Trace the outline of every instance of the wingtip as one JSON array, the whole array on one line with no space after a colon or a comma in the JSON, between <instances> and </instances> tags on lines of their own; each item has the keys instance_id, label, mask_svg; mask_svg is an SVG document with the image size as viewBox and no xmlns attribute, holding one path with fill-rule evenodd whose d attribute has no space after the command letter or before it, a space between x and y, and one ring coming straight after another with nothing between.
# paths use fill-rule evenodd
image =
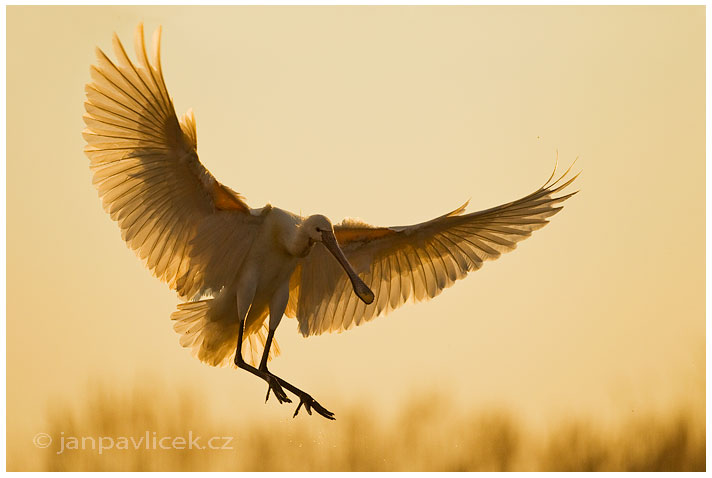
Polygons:
<instances>
[{"instance_id":1,"label":"wingtip","mask_svg":"<svg viewBox=\"0 0 712 478\"><path fill-rule=\"evenodd\" d=\"M578 160L579 156L578 155L568 168L552 183L550 184L551 178L546 182L544 189L551 189L559 183L568 176L571 170ZM580 172L571 179L566 182L566 184L571 184L569 183L579 176ZM558 164L558 157L557 162ZM560 189L561 187L557 188ZM553 179L553 174L552 177Z\"/></svg>"},{"instance_id":2,"label":"wingtip","mask_svg":"<svg viewBox=\"0 0 712 478\"><path fill-rule=\"evenodd\" d=\"M558 153L558 149L557 147L556 151L554 168L551 174L545 182L541 187L540 190L543 190L547 188L554 177L558 168L558 163L559 157Z\"/></svg>"},{"instance_id":3,"label":"wingtip","mask_svg":"<svg viewBox=\"0 0 712 478\"><path fill-rule=\"evenodd\" d=\"M144 29L143 22L139 22L136 28L134 36L134 48L136 52L137 58L142 59L141 52L145 53L145 44Z\"/></svg>"},{"instance_id":4,"label":"wingtip","mask_svg":"<svg viewBox=\"0 0 712 478\"><path fill-rule=\"evenodd\" d=\"M152 36L152 43L151 47L152 59L154 66L162 77L161 54L161 48L162 26L158 25Z\"/></svg>"},{"instance_id":5,"label":"wingtip","mask_svg":"<svg viewBox=\"0 0 712 478\"><path fill-rule=\"evenodd\" d=\"M96 57L99 59L106 56L102 49L98 46L95 46L95 49L94 49ZM93 66L92 64L91 66Z\"/></svg>"},{"instance_id":6,"label":"wingtip","mask_svg":"<svg viewBox=\"0 0 712 478\"><path fill-rule=\"evenodd\" d=\"M468 205L471 199L470 197L467 201L456 209L447 214L446 216L456 216L462 214Z\"/></svg>"}]
</instances>

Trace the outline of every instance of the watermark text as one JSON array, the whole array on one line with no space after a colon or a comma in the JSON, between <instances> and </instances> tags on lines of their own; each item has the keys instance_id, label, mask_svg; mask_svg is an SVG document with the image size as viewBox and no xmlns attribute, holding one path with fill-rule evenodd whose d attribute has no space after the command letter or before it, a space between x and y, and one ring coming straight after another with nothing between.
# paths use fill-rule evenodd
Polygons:
<instances>
[{"instance_id":1,"label":"watermark text","mask_svg":"<svg viewBox=\"0 0 712 478\"><path fill-rule=\"evenodd\" d=\"M33 438L33 444L39 448L49 448L54 442L57 456L66 452L91 450L96 452L100 455L109 450L233 450L232 442L235 437L227 436L215 436L204 438L194 434L190 431L184 436L172 436L160 435L156 432L146 431L144 435L134 436L79 436L67 435L63 432L55 439L47 433L38 433Z\"/></svg>"}]
</instances>

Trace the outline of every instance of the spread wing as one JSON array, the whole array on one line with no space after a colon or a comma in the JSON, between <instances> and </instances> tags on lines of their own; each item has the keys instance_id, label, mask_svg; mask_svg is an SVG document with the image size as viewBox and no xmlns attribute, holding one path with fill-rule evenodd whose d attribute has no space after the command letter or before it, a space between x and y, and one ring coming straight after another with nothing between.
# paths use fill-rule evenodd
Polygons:
<instances>
[{"instance_id":1,"label":"spread wing","mask_svg":"<svg viewBox=\"0 0 712 478\"><path fill-rule=\"evenodd\" d=\"M85 151L90 160L90 168L104 208L120 226L123 238L156 276L167 283L183 297L191 298L196 295L219 289L232 279L251 244L261 217L253 215L241 196L219 183L198 159L195 120L191 111L178 120L165 85L160 62L160 29L154 33L152 59L149 63L144 42L143 26L139 25L135 35L136 65L130 60L117 36L112 37L117 63L112 62L101 50L97 49L98 62L90 68L93 82L86 85L85 122L87 127L83 134L87 142Z\"/></svg>"},{"instance_id":2,"label":"spread wing","mask_svg":"<svg viewBox=\"0 0 712 478\"><path fill-rule=\"evenodd\" d=\"M349 261L361 278L373 291L376 299L368 306L356 296L344 271L330 253L320 244L316 244L310 255L303 259L291 279L290 302L287 313L297 317L301 333L306 336L332 331L346 330L397 308L410 299L420 301L435 297L443 290L466 276L468 272L480 269L485 261L497 259L501 254L515 249L517 244L548 223L547 218L555 214L562 208L559 204L574 194L555 195L576 179L577 175L560 184L569 172L571 167L553 183L554 173L540 189L516 201L479 212L463 214L466 204L445 215L424 223L402 227L375 227L352 221L346 221L334 227L337 239Z\"/></svg>"}]
</instances>

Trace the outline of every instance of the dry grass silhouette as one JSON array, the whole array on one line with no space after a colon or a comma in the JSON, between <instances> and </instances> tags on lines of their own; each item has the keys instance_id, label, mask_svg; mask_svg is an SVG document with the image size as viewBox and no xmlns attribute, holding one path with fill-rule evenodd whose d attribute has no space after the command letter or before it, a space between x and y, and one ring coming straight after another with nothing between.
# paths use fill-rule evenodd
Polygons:
<instances>
[{"instance_id":1,"label":"dry grass silhouette","mask_svg":"<svg viewBox=\"0 0 712 478\"><path fill-rule=\"evenodd\" d=\"M328 423L318 417L287 418L280 420L241 422L232 417L217 420L207 415L198 396L181 390L171 393L146 387L123 393L114 388L96 387L78 407L57 406L49 414L50 434L55 440L52 447L45 449L28 448L26 456L8 455L8 470L93 471L99 470L246 471L399 471L432 470L462 471L551 470L672 470L705 471L705 420L685 411L664 417L651 415L624 423L615 429L605 430L585 421L562 423L545 437L535 436L522 428L514 416L502 410L478 411L463 415L450 409L447 399L436 394L410 402L397 416L385 421L370 414L366 406L342 412L335 423ZM189 431L206 439L212 436L232 436L231 450L160 449L116 450L66 450L58 455L58 437L143 436L147 430L162 436L187 436Z\"/></svg>"}]
</instances>

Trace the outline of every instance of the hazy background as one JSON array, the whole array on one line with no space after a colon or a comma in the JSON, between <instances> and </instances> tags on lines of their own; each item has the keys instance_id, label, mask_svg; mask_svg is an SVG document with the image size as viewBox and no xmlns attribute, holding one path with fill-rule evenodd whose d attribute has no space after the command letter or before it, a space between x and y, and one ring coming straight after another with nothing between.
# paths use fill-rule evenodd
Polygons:
<instances>
[{"instance_id":1,"label":"hazy background","mask_svg":"<svg viewBox=\"0 0 712 478\"><path fill-rule=\"evenodd\" d=\"M116 30L133 57L133 33L138 22L145 22L148 38L157 25L163 25L162 69L178 112L195 109L201 159L219 180L245 195L252 208L270 203L303 214L322 213L336 221L351 215L380 226L416 223L452 210L470 197L473 211L519 198L540 186L551 172L557 148L564 167L580 155L580 192L545 229L428 303L410 305L346 333L302 339L293 320L284 320L276 335L283 352L271 369L306 390L337 415L336 423L300 415L298 422L317 437L345 426L339 412L368 403L383 417L397 417L408 400L435 392L449 397L453 416L491 408L508 410L523 427L546 431L554 421L577 416L607 425L683 407L704 416L705 386L704 258L705 254L705 9L696 7L7 7L7 447L9 469L32 463L46 451L33 448L32 436L47 431L58 403L79 408L97 382L127 393L139 384L152 382L164 401L183 389L198 395L197 407L220 423L235 423L234 434L240 437L242 423L265 423L278 436L291 423L292 406L264 405L265 384L248 373L206 367L181 348L169 317L178 302L173 292L153 277L121 240L119 230L100 206L82 148L84 88L97 45L111 56L111 34Z\"/></svg>"}]
</instances>

